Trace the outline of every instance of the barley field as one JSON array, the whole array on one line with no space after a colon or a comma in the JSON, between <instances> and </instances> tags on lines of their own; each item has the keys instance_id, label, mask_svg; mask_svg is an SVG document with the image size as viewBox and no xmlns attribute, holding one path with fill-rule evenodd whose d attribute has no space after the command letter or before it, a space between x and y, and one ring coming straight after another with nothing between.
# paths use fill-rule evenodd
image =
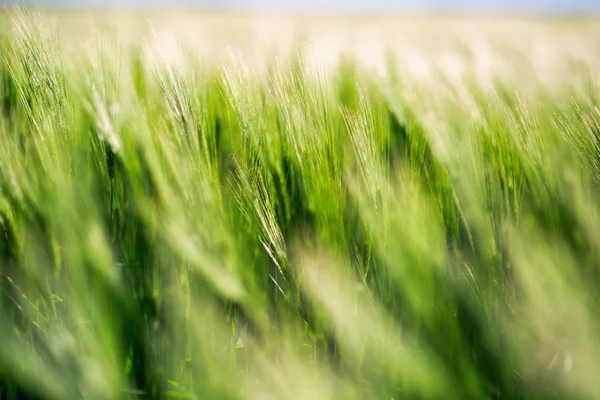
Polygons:
<instances>
[{"instance_id":1,"label":"barley field","mask_svg":"<svg viewBox=\"0 0 600 400\"><path fill-rule=\"evenodd\" d=\"M0 17L0 399L598 399L600 368L600 19L300 15L98 12L4 9Z\"/></svg>"}]
</instances>

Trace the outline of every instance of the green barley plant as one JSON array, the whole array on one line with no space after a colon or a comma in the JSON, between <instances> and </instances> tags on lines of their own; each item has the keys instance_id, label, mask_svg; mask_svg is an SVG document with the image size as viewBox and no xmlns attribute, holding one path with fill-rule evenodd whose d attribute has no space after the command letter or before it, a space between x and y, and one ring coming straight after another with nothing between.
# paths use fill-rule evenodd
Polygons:
<instances>
[{"instance_id":1,"label":"green barley plant","mask_svg":"<svg viewBox=\"0 0 600 400\"><path fill-rule=\"evenodd\" d=\"M597 21L434 20L428 21L333 17L271 19L259 16L181 15L139 17L125 13L90 16L10 9L0 17L0 399L221 399L600 399L596 377L600 372L600 316L597 311L600 252L600 106L597 95L599 27Z\"/></svg>"}]
</instances>

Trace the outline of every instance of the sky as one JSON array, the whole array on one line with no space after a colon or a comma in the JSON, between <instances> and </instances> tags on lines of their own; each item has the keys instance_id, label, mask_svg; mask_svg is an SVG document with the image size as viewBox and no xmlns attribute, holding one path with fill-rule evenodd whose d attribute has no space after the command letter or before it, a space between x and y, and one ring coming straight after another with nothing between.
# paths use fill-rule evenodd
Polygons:
<instances>
[{"instance_id":1,"label":"sky","mask_svg":"<svg viewBox=\"0 0 600 400\"><path fill-rule=\"evenodd\" d=\"M600 14L600 0L444 0L284 0L25 0L28 3L46 6L111 7L118 6L152 8L166 8L189 7L201 9L208 9L242 11L286 11L353 12L428 12L473 13L517 13ZM3 4L17 2L22 4L23 0L0 0Z\"/></svg>"}]
</instances>

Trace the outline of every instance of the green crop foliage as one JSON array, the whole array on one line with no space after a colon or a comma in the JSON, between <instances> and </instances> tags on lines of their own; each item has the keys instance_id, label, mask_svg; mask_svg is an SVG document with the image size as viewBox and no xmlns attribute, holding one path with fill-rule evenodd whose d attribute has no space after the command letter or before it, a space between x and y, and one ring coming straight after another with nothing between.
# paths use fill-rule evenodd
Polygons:
<instances>
[{"instance_id":1,"label":"green crop foliage","mask_svg":"<svg viewBox=\"0 0 600 400\"><path fill-rule=\"evenodd\" d=\"M81 15L9 10L0 18L0 399L242 399L600 399L600 316L597 303L600 280L600 110L597 98L600 32L595 22L547 21L476 23L445 21L429 33L449 32L437 45L455 51L449 56L422 37L405 36L422 47L423 57L386 41L374 73L375 54L357 54L342 46L303 47L313 31L304 26L285 52L272 51L255 40L244 16L158 16L147 26L136 15L118 14L112 25L99 14L94 21ZM181 40L164 41L164 32L205 21L215 35L203 37L204 53ZM219 49L229 41L240 46L224 55ZM539 60L542 51L550 52L550 61ZM493 62L483 66L487 50ZM579 41L585 52L570 46ZM353 40L378 40L357 35ZM517 43L520 33L532 34Z\"/></svg>"}]
</instances>

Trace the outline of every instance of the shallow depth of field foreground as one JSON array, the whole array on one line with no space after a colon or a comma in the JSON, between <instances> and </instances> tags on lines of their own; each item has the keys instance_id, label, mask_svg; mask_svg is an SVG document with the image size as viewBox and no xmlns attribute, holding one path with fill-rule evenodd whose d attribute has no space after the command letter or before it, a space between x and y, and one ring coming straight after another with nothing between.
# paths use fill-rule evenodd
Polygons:
<instances>
[{"instance_id":1,"label":"shallow depth of field foreground","mask_svg":"<svg viewBox=\"0 0 600 400\"><path fill-rule=\"evenodd\" d=\"M12 10L0 14L0 398L5 399L431 399L600 399L600 157L600 21L421 18L241 16L212 15L54 14Z\"/></svg>"}]
</instances>

